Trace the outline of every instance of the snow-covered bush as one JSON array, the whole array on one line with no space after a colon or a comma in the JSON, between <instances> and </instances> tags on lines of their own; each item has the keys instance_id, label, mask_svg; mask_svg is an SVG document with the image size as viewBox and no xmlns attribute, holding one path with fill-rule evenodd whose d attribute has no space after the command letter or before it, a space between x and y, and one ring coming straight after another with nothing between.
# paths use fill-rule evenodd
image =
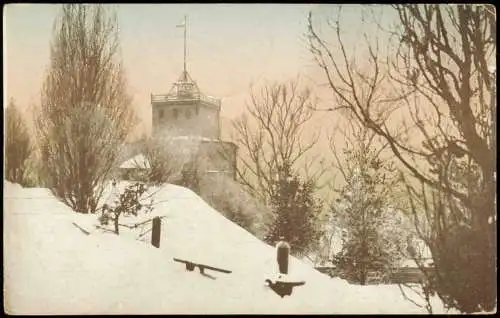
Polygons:
<instances>
[{"instance_id":1,"label":"snow-covered bush","mask_svg":"<svg viewBox=\"0 0 500 318\"><path fill-rule=\"evenodd\" d=\"M46 187L43 179L42 170L42 163L40 159L39 150L34 150L25 162L25 168L23 172L24 187Z\"/></svg>"},{"instance_id":2,"label":"snow-covered bush","mask_svg":"<svg viewBox=\"0 0 500 318\"><path fill-rule=\"evenodd\" d=\"M5 130L5 178L9 181L23 185L26 185L25 178L26 163L32 152L32 144L30 135L25 122L18 108L12 99L5 111L5 117L6 121Z\"/></svg>"},{"instance_id":3,"label":"snow-covered bush","mask_svg":"<svg viewBox=\"0 0 500 318\"><path fill-rule=\"evenodd\" d=\"M345 162L342 167L345 184L339 191L340 196L331 206L332 220L341 230L342 249L334 256L334 262L346 279L356 283L367 284L369 279L369 275L374 274L383 280L387 279L393 268L397 267L402 258L406 242L406 229L403 225L404 220L403 216L397 209L398 205L393 194L398 185L398 179L390 162L382 160L377 149L371 146L370 141L366 132L361 131L355 143L344 150Z\"/></svg>"},{"instance_id":4,"label":"snow-covered bush","mask_svg":"<svg viewBox=\"0 0 500 318\"><path fill-rule=\"evenodd\" d=\"M152 211L153 207L153 202L145 203L142 199L143 194L147 192L148 188L144 183L136 182L126 187L124 190L112 203L103 205L102 209L102 213L99 219L101 225L108 225L110 221L113 222L114 227L114 231L118 236L120 223L119 222L121 216L125 216L132 215L137 216L139 212L147 213Z\"/></svg>"},{"instance_id":5,"label":"snow-covered bush","mask_svg":"<svg viewBox=\"0 0 500 318\"><path fill-rule=\"evenodd\" d=\"M225 216L228 219L245 229L259 238L263 239L271 220L271 212L269 208L261 204L247 192L241 184L229 177L221 174L205 174L200 182L200 196L215 209Z\"/></svg>"},{"instance_id":6,"label":"snow-covered bush","mask_svg":"<svg viewBox=\"0 0 500 318\"><path fill-rule=\"evenodd\" d=\"M161 136L157 136L154 138L145 139L143 143L142 152L147 162L147 167L140 166L136 167L142 169L147 172L142 176L141 180L145 182L156 184L169 183L179 184L184 186L189 185L187 171L191 169L194 162L198 163L200 141L195 139L191 140L187 139L180 140L173 135L170 135L164 132Z\"/></svg>"},{"instance_id":7,"label":"snow-covered bush","mask_svg":"<svg viewBox=\"0 0 500 318\"><path fill-rule=\"evenodd\" d=\"M289 167L285 165L280 172L280 177L273 185L275 195L271 198L271 202L274 213L274 219L272 224L269 228L266 236L265 241L273 245L283 236L286 241L291 245L291 253L295 255L306 255L312 250L317 250L322 233L322 229L320 226L320 219L322 208L322 202L317 199L314 194L314 183L310 180L301 180L298 176L293 174Z\"/></svg>"}]
</instances>

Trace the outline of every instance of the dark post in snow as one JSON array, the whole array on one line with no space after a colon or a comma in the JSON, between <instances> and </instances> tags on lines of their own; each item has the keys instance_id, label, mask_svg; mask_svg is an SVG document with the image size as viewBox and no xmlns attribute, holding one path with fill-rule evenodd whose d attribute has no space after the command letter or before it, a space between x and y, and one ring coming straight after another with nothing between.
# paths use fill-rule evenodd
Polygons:
<instances>
[{"instance_id":1,"label":"dark post in snow","mask_svg":"<svg viewBox=\"0 0 500 318\"><path fill-rule=\"evenodd\" d=\"M276 245L277 251L277 260L280 274L288 274L289 255L290 251L290 246L286 241L285 242L283 237L280 237L280 242Z\"/></svg>"},{"instance_id":2,"label":"dark post in snow","mask_svg":"<svg viewBox=\"0 0 500 318\"><path fill-rule=\"evenodd\" d=\"M154 217L152 223L152 229L151 244L159 249L160 245L161 223L161 221L160 217Z\"/></svg>"}]
</instances>

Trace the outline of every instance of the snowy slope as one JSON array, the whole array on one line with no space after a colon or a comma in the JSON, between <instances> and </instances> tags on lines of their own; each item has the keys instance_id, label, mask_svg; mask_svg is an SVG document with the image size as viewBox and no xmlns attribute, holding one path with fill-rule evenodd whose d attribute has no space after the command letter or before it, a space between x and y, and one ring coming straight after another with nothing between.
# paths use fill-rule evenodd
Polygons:
<instances>
[{"instance_id":1,"label":"snowy slope","mask_svg":"<svg viewBox=\"0 0 500 318\"><path fill-rule=\"evenodd\" d=\"M424 313L421 309L405 300L396 286L355 286L339 279L332 279L299 260L291 259L290 274L307 282L304 286L295 288L292 296L281 298L264 285L264 279L276 272L275 250L225 218L192 192L182 187L168 185L150 191L156 205L152 215L163 215L161 245L159 249L136 240L130 235L116 235L94 230L87 236L71 223L75 222L87 229L91 229L96 217L75 213L58 201L45 189L24 189L16 185L4 182L4 283L5 292L4 305L9 313L20 314L101 314L242 313ZM197 272L186 272L184 265L173 261L173 257L189 259L232 270L232 274L209 272L215 279L204 277Z\"/></svg>"}]
</instances>

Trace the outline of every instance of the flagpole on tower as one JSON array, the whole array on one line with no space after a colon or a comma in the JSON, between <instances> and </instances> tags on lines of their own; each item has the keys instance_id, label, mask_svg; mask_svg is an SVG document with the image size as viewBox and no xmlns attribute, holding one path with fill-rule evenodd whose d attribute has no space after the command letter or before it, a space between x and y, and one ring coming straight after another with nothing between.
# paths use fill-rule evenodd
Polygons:
<instances>
[{"instance_id":1,"label":"flagpole on tower","mask_svg":"<svg viewBox=\"0 0 500 318\"><path fill-rule=\"evenodd\" d=\"M184 28L184 70L183 68L184 72L183 73L184 81L187 81L187 70L186 66L187 50L187 15L185 15L184 18L184 20L182 24L176 25L176 27L180 27Z\"/></svg>"},{"instance_id":2,"label":"flagpole on tower","mask_svg":"<svg viewBox=\"0 0 500 318\"><path fill-rule=\"evenodd\" d=\"M187 15L185 15L184 18L184 73L186 78L187 78L186 73L187 72L186 67L186 42L187 36Z\"/></svg>"}]
</instances>

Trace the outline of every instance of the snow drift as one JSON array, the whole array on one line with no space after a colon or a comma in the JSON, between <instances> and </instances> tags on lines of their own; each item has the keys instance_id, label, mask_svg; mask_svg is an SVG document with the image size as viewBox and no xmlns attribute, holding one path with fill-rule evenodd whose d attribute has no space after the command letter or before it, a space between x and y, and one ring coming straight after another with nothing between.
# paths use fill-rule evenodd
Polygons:
<instances>
[{"instance_id":1,"label":"snow drift","mask_svg":"<svg viewBox=\"0 0 500 318\"><path fill-rule=\"evenodd\" d=\"M290 275L306 281L306 285L295 288L292 295L281 298L264 285L264 279L277 272L275 249L259 240L221 215L190 190L172 185L151 189L149 193L154 200L155 208L151 215L141 217L163 216L160 249L139 241L130 235L117 235L95 229L96 216L77 214L53 197L47 189L26 189L4 181L4 305L9 314L173 314L177 313L202 314L247 314L364 313L426 313L404 299L397 286L384 285L374 286L354 286L341 279L332 279L293 257L290 264ZM184 265L173 261L173 256L231 270L231 274L210 272L214 279L207 278L197 272L187 272ZM73 222L92 233L86 236Z\"/></svg>"}]
</instances>

